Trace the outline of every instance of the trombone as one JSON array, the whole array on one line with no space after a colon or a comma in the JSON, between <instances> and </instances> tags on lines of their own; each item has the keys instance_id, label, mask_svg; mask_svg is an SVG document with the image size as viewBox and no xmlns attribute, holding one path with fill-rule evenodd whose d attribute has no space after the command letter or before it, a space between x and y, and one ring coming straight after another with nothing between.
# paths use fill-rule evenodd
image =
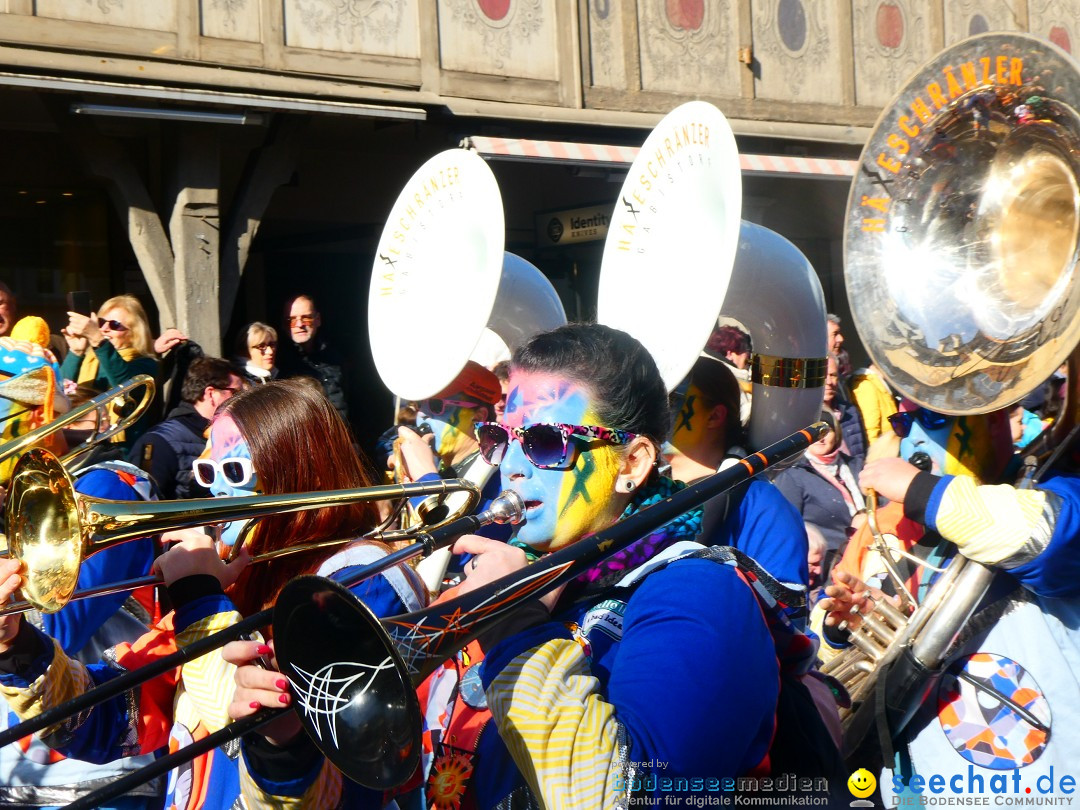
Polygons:
<instances>
[{"instance_id":1,"label":"trombone","mask_svg":"<svg viewBox=\"0 0 1080 810\"><path fill-rule=\"evenodd\" d=\"M131 393L140 388L146 389L132 412L124 416L114 425L110 425L105 431L99 431L58 459L61 464L70 467L97 444L107 440L134 424L150 406L156 390L156 383L150 375L137 375L130 380L88 401L42 426L0 445L0 462L36 444L54 432L80 420L90 413L99 411L117 398L131 399ZM98 426L101 420L99 415Z\"/></svg>"},{"instance_id":2,"label":"trombone","mask_svg":"<svg viewBox=\"0 0 1080 810\"><path fill-rule=\"evenodd\" d=\"M414 613L380 620L345 588L376 572L368 566L343 584L310 575L293 580L283 590L274 606L137 671L126 673L0 733L0 747L65 720L264 624L272 612L278 661L299 698L293 703L307 732L326 757L348 777L362 785L382 791L402 783L412 775L419 759L421 718L414 688L439 664L518 607L541 596L681 515L810 446L828 427L820 421L610 527L532 563L527 568L451 600ZM257 728L290 709L263 709L82 798L68 808L91 808L189 760ZM403 548L376 564L384 568L405 561ZM781 588L787 604L798 605L804 594ZM448 525L442 531L462 533L473 527ZM458 524L479 519L475 516L461 519ZM319 673L316 681L304 674Z\"/></svg>"},{"instance_id":3,"label":"trombone","mask_svg":"<svg viewBox=\"0 0 1080 810\"><path fill-rule=\"evenodd\" d=\"M450 479L418 484L377 486L353 489L276 495L141 502L99 499L76 493L72 479L56 456L42 448L32 448L19 459L13 472L6 507L9 555L25 563L23 600L0 608L0 616L34 609L53 614L74 598L85 598L156 583L156 579L144 578L117 586L75 593L81 561L90 555L123 542L171 530L382 499L465 491L466 495L459 514L470 512L480 500L480 490L468 482ZM264 558L353 542L357 538L344 538L269 552Z\"/></svg>"}]
</instances>

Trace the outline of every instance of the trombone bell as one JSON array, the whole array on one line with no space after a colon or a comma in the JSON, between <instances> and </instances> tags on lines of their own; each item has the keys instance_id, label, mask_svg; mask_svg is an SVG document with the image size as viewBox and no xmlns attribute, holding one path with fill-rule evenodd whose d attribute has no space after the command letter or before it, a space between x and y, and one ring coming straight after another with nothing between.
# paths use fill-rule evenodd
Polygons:
<instances>
[{"instance_id":1,"label":"trombone bell","mask_svg":"<svg viewBox=\"0 0 1080 810\"><path fill-rule=\"evenodd\" d=\"M76 588L83 551L78 504L71 480L55 457L43 451L29 451L20 461L13 476L6 506L6 523L8 534L9 556L24 561L22 593L25 599L46 614L56 612L69 601Z\"/></svg>"}]
</instances>

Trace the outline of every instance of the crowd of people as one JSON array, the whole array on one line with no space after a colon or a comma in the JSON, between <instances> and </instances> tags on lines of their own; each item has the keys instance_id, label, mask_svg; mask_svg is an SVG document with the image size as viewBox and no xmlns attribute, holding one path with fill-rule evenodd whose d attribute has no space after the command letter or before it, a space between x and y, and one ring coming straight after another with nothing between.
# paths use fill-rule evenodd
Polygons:
<instances>
[{"instance_id":1,"label":"crowd of people","mask_svg":"<svg viewBox=\"0 0 1080 810\"><path fill-rule=\"evenodd\" d=\"M663 797L696 807L705 795L765 793L783 805L811 792L826 806L848 806L848 774L862 765L879 768L881 800L910 794L916 775L967 773L965 767L1065 772L1075 743L1049 726L1069 722L1080 708L1068 685L1077 605L1076 486L1068 476L1036 481L1033 488L988 487L1017 466L1021 448L1055 418L1061 381L1050 380L1040 401L984 416L944 417L896 396L877 368L852 369L838 318L829 315L820 438L781 471L751 479L635 540L466 642L413 688L420 715L414 773L404 784L381 790L348 779L291 712L101 806L136 810L155 808L601 807L655 804ZM482 489L481 510L508 489L525 507L516 525L491 525L456 540L448 567L432 582L406 564L356 582L354 573L394 550L372 535L388 513L368 501L284 512L252 521L209 519L213 532L187 526L90 555L79 574L80 589L156 572L163 587L72 601L57 612L0 616L0 689L9 725L199 641L274 603L292 577L310 573L340 581L380 619L464 597L505 577L525 578L530 564L623 522L748 455L746 424L753 418L751 337L731 324L720 325L682 384L669 394L647 349L625 332L596 324L571 324L533 336L491 368L470 360L439 393L406 406L369 458L350 433L341 358L326 341L315 300L303 294L286 302L282 330L258 321L241 329L233 359L210 357L176 329L154 339L144 310L134 296L114 296L92 313L69 312L60 346L40 317L18 318L14 292L0 285L0 341L6 352L0 407L9 439L143 373L159 379L162 404L98 447L74 475L77 493L116 500L179 500L363 489L385 475L406 483L465 477ZM0 806L55 808L265 707L330 710L277 664L275 640L266 631L182 663L117 698L98 703L0 752ZM840 711L858 711L828 666L858 650L851 640L875 605L887 601L907 613L958 559L986 567L995 577L982 600L989 617L952 648L935 699L899 697L873 719L886 732L845 740ZM0 601L14 597L30 574L25 560L0 560ZM96 429L79 422L48 439L58 454ZM440 499L415 498L404 509L414 523L440 512ZM1007 710L989 717L973 708L991 692ZM797 779L780 798L764 781L789 775ZM1057 651L1019 666L1034 644ZM252 558L282 549L293 553L259 563ZM105 418L118 419L125 406L113 402Z\"/></svg>"}]
</instances>

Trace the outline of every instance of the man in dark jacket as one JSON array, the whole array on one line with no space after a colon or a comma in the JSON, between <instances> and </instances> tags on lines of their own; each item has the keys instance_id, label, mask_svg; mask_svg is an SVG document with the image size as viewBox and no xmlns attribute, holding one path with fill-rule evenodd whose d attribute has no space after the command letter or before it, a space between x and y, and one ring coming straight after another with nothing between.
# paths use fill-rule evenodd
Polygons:
<instances>
[{"instance_id":1,"label":"man in dark jacket","mask_svg":"<svg viewBox=\"0 0 1080 810\"><path fill-rule=\"evenodd\" d=\"M202 357L191 362L183 383L180 404L169 413L168 418L140 437L133 447L128 460L150 475L157 487L160 497L166 500L209 497L210 493L194 480L192 463L204 450L206 443L206 431L218 406L244 386L243 381L232 364L220 358Z\"/></svg>"},{"instance_id":2,"label":"man in dark jacket","mask_svg":"<svg viewBox=\"0 0 1080 810\"><path fill-rule=\"evenodd\" d=\"M291 342L282 346L279 366L283 378L303 376L313 377L321 383L327 396L348 425L349 423L344 375L341 356L318 333L321 326L321 317L312 296L301 294L287 302L286 313L287 325Z\"/></svg>"},{"instance_id":3,"label":"man in dark jacket","mask_svg":"<svg viewBox=\"0 0 1080 810\"><path fill-rule=\"evenodd\" d=\"M839 426L842 440L842 450L848 456L858 462L860 470L866 459L867 445L866 434L859 411L855 404L845 398L840 384L839 361L835 354L829 354L824 389L824 406L832 412Z\"/></svg>"}]
</instances>

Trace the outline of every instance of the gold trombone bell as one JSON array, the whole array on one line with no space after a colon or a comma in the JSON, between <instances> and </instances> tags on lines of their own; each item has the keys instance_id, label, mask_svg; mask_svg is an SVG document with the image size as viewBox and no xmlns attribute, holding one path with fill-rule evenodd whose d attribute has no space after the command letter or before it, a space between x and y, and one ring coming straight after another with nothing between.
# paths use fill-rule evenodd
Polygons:
<instances>
[{"instance_id":1,"label":"gold trombone bell","mask_svg":"<svg viewBox=\"0 0 1080 810\"><path fill-rule=\"evenodd\" d=\"M98 499L76 493L71 478L55 455L41 448L33 448L20 458L11 479L6 509L9 555L22 561L25 567L22 594L29 605L45 613L56 612L73 598L83 558L122 542L177 529L355 503L374 500L449 493L463 490L469 494L460 510L443 522L471 512L480 501L480 490L468 482L452 479L416 484L379 486L335 491L147 502ZM22 606L11 606L3 612L14 612Z\"/></svg>"}]
</instances>

